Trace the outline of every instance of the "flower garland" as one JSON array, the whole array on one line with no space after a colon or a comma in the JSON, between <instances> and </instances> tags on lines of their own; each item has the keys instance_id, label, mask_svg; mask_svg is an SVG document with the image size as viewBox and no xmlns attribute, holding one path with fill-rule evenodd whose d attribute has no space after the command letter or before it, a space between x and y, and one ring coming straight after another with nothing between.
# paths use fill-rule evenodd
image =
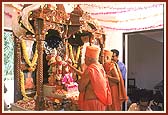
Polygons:
<instances>
[{"instance_id":1,"label":"flower garland","mask_svg":"<svg viewBox=\"0 0 168 115\"><path fill-rule=\"evenodd\" d=\"M146 5L144 8L138 7L140 8L130 9L122 10L118 11L106 12L102 12L88 13L91 15L109 15L113 14L124 13L132 11L145 10L149 8L152 8L163 7L163 4L157 4L155 5L154 3L154 5L146 7Z\"/></svg>"},{"instance_id":2,"label":"flower garland","mask_svg":"<svg viewBox=\"0 0 168 115\"><path fill-rule=\"evenodd\" d=\"M74 59L74 56L72 50L72 46L69 44L70 57L75 67L77 67L77 63L79 58L80 52L80 46L78 46L76 57L76 59Z\"/></svg>"},{"instance_id":3,"label":"flower garland","mask_svg":"<svg viewBox=\"0 0 168 115\"><path fill-rule=\"evenodd\" d=\"M135 10L141 10L149 8L157 7L161 5L164 5L162 4L153 4L149 6L139 7L138 8L132 7L127 7L129 8L125 7L118 7L107 5L109 6L104 6L96 4L78 4L81 6L88 6L94 8L102 9L106 9L119 10L124 10L128 11Z\"/></svg>"},{"instance_id":4,"label":"flower garland","mask_svg":"<svg viewBox=\"0 0 168 115\"><path fill-rule=\"evenodd\" d=\"M24 80L24 74L21 70L20 72L20 82L21 88L21 92L23 96L23 100L26 100L30 98L26 95L25 91Z\"/></svg>"},{"instance_id":5,"label":"flower garland","mask_svg":"<svg viewBox=\"0 0 168 115\"><path fill-rule=\"evenodd\" d=\"M114 28L106 26L103 26L104 29L116 30L127 31L134 31L141 30L145 30L153 28L163 27L165 25L161 24L158 24L160 25L155 25L146 27L136 28Z\"/></svg>"},{"instance_id":6,"label":"flower garland","mask_svg":"<svg viewBox=\"0 0 168 115\"><path fill-rule=\"evenodd\" d=\"M23 54L23 58L24 56L25 62L31 67L27 69L30 71L34 71L35 69L35 65L37 61L38 56L37 45L36 48L32 61L32 63L29 59L28 54L27 52L25 40L22 40L21 43Z\"/></svg>"},{"instance_id":7,"label":"flower garland","mask_svg":"<svg viewBox=\"0 0 168 115\"><path fill-rule=\"evenodd\" d=\"M144 20L149 18L153 18L164 14L162 13L158 13L156 14L144 17L136 18L124 20L106 20L102 19L94 18L93 19L103 22L107 22L116 23L120 23L124 22L135 21Z\"/></svg>"}]
</instances>

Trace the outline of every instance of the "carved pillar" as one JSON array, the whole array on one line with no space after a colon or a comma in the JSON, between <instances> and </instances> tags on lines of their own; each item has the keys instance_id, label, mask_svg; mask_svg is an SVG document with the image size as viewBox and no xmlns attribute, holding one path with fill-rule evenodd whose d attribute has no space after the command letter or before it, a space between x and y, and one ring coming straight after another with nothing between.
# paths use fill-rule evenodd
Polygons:
<instances>
[{"instance_id":1,"label":"carved pillar","mask_svg":"<svg viewBox=\"0 0 168 115\"><path fill-rule=\"evenodd\" d=\"M104 64L104 55L103 51L104 53L105 41L105 35L103 33L101 38L99 38L100 48L101 48L100 55L100 63L103 64Z\"/></svg>"},{"instance_id":2,"label":"carved pillar","mask_svg":"<svg viewBox=\"0 0 168 115\"><path fill-rule=\"evenodd\" d=\"M18 40L18 38L14 36L14 102L18 102L17 101L22 99L23 97L21 93L21 87L20 80L21 82L20 77L20 69L21 65L20 67L21 63L21 47L20 42L21 42L19 38Z\"/></svg>"},{"instance_id":3,"label":"carved pillar","mask_svg":"<svg viewBox=\"0 0 168 115\"><path fill-rule=\"evenodd\" d=\"M37 43L38 55L37 66L36 81L36 88L37 92L36 105L35 109L39 111L39 110L43 110L44 99L43 96L43 44L44 36L42 36L42 32L44 23L42 18L37 18L36 21L36 37Z\"/></svg>"},{"instance_id":4,"label":"carved pillar","mask_svg":"<svg viewBox=\"0 0 168 115\"><path fill-rule=\"evenodd\" d=\"M68 55L68 38L67 40L68 36L67 33L68 35L68 25L65 25L66 29L64 31L63 37L65 48L65 56Z\"/></svg>"}]
</instances>

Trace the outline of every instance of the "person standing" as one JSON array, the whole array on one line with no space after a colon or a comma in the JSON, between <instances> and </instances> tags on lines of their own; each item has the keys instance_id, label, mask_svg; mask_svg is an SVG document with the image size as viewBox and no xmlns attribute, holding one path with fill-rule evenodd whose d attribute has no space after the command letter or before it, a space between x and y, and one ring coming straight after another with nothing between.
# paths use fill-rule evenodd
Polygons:
<instances>
[{"instance_id":1,"label":"person standing","mask_svg":"<svg viewBox=\"0 0 168 115\"><path fill-rule=\"evenodd\" d=\"M126 100L127 99L126 92L126 91L122 82L123 82L123 80L119 74L115 65L115 63L116 62L112 61L111 60L113 54L114 53L107 50L104 50L104 62L105 62L103 66L104 66L104 68L108 77L109 82L111 90L112 102L112 106L111 104L108 108L108 110L117 111L121 111L121 105L123 101L124 98Z\"/></svg>"},{"instance_id":2,"label":"person standing","mask_svg":"<svg viewBox=\"0 0 168 115\"><path fill-rule=\"evenodd\" d=\"M123 79L121 83L122 84L125 86L126 74L126 68L124 63L120 61L119 60L119 51L116 49L112 49L111 52L113 52L112 60L117 63L115 64L118 72L119 73L119 77L120 75L122 79ZM125 99L123 99L122 106L122 110L125 110ZM123 95L125 95L124 93ZM125 90L125 87L124 88Z\"/></svg>"},{"instance_id":3,"label":"person standing","mask_svg":"<svg viewBox=\"0 0 168 115\"><path fill-rule=\"evenodd\" d=\"M112 49L111 52L113 52L112 60L114 60L118 65L122 75L123 81L124 79L124 83L125 85L126 75L126 68L124 63L120 61L119 62L118 56L119 58L119 51L116 49Z\"/></svg>"},{"instance_id":4,"label":"person standing","mask_svg":"<svg viewBox=\"0 0 168 115\"><path fill-rule=\"evenodd\" d=\"M103 67L103 65L98 62L100 50L96 47L92 46L88 46L86 47L85 58L85 63L87 66L87 67L84 72L82 72L78 70L69 64L68 64L75 72L81 76L81 78L79 82L79 86L78 88L80 93L79 96L78 105L79 103L79 108L80 110L89 111L103 111L107 110L107 106L110 105L111 105L112 101L111 96L111 92L107 76Z\"/></svg>"}]
</instances>

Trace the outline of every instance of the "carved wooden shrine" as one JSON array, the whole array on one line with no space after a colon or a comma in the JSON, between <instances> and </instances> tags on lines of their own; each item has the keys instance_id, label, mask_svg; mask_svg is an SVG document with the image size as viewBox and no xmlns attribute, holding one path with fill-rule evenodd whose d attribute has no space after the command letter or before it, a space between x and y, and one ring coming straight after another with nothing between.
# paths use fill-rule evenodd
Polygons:
<instances>
[{"instance_id":1,"label":"carved wooden shrine","mask_svg":"<svg viewBox=\"0 0 168 115\"><path fill-rule=\"evenodd\" d=\"M36 84L35 85L36 89L35 110L39 111L43 110L44 103L43 90L44 79L44 75L46 76L44 72L44 53L45 49L44 47L44 43L46 40L46 34L50 29L55 30L60 34L61 38L61 40L65 48L65 49L62 53L69 56L68 45L69 44L73 45L71 46L79 45L78 42L79 41L77 38L77 42L73 41L74 37L75 36L79 36L79 38L82 42L81 37L84 36L88 36L89 40L84 42L90 42L90 45L94 44L99 45L101 49L100 58L100 62L103 63L103 50L105 42L105 35L102 28L98 25L90 15L82 10L79 5L69 14L66 13L63 4L57 4L53 9L50 4L46 4L42 5L28 5L23 8L22 11L23 12L19 21L19 23L23 29L24 27L26 31L25 35L20 36L16 36L15 32L13 33L14 37L14 75L14 102L17 102L18 100L22 100L24 96L22 93L21 82L20 71L28 70L29 67L30 69L30 64L29 66L24 63L21 63L22 57L22 50L21 45L22 39L26 40L35 41L36 43L37 52L38 56L36 64L32 66L35 68L35 73L36 75L35 80ZM25 21L24 22L27 17L29 21L27 25ZM78 62L79 66L80 64L80 58ZM81 46L83 45L82 43Z\"/></svg>"}]
</instances>

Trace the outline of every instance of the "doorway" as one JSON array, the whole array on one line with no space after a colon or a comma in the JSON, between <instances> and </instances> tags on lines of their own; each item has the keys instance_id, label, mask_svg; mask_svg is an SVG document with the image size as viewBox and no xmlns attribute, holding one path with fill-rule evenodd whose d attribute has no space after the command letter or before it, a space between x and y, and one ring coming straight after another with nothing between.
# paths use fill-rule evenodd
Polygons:
<instances>
[{"instance_id":1,"label":"doorway","mask_svg":"<svg viewBox=\"0 0 168 115\"><path fill-rule=\"evenodd\" d=\"M123 60L127 68L127 74L126 85L127 95L130 97L131 101L135 102L137 101L136 96L132 95L132 93L136 93L134 91L138 89L145 89L153 91L155 91L155 87L159 82L164 81L164 33L163 29L154 29L156 30L151 30L135 32L125 33L123 35L123 45L124 43L123 52ZM164 89L164 85L161 85L162 89ZM127 106L126 109L128 108Z\"/></svg>"}]
</instances>

